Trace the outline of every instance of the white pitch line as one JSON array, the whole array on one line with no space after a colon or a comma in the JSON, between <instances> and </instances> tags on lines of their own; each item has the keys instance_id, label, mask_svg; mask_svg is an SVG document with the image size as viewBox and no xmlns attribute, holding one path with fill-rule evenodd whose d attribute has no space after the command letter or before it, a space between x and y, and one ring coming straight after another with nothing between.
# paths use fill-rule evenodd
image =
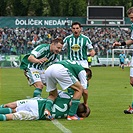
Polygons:
<instances>
[{"instance_id":1,"label":"white pitch line","mask_svg":"<svg viewBox=\"0 0 133 133\"><path fill-rule=\"evenodd\" d=\"M59 121L54 119L53 121L52 119L52 123L57 127L64 133L72 133L69 129L65 128Z\"/></svg>"}]
</instances>

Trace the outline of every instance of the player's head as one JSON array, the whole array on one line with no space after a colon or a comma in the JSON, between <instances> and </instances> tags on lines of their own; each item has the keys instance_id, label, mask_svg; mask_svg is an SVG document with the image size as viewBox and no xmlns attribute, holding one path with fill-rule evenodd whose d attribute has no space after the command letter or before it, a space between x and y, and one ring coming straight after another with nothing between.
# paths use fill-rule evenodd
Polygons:
<instances>
[{"instance_id":1,"label":"player's head","mask_svg":"<svg viewBox=\"0 0 133 133\"><path fill-rule=\"evenodd\" d=\"M53 41L52 39L52 43L50 47L50 51L54 53L55 54L57 54L61 52L63 45L63 39L59 37L57 39L56 37Z\"/></svg>"},{"instance_id":2,"label":"player's head","mask_svg":"<svg viewBox=\"0 0 133 133\"><path fill-rule=\"evenodd\" d=\"M90 108L85 106L84 103L80 103L78 107L77 112L78 117L88 117L90 114Z\"/></svg>"},{"instance_id":3,"label":"player's head","mask_svg":"<svg viewBox=\"0 0 133 133\"><path fill-rule=\"evenodd\" d=\"M90 80L92 77L92 71L88 68L84 68L86 72L87 76L87 80Z\"/></svg>"},{"instance_id":4,"label":"player's head","mask_svg":"<svg viewBox=\"0 0 133 133\"><path fill-rule=\"evenodd\" d=\"M80 35L81 31L81 24L78 22L73 22L71 28L72 26L72 31L74 36L77 37Z\"/></svg>"},{"instance_id":5,"label":"player's head","mask_svg":"<svg viewBox=\"0 0 133 133\"><path fill-rule=\"evenodd\" d=\"M127 14L130 19L130 20L133 24L133 7L132 7L127 10Z\"/></svg>"}]
</instances>

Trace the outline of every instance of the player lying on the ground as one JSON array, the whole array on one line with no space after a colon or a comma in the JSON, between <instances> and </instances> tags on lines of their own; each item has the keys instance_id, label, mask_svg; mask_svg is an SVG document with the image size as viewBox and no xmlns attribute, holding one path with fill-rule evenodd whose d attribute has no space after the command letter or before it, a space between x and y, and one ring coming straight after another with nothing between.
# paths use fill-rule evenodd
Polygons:
<instances>
[{"instance_id":1,"label":"player lying on the ground","mask_svg":"<svg viewBox=\"0 0 133 133\"><path fill-rule=\"evenodd\" d=\"M46 118L44 114L45 106L47 99L43 98L37 99L33 98L35 99L28 99L20 100L6 104L1 105L0 108L0 121L13 120L46 120ZM67 117L69 109L71 102L71 98L69 94L65 92L60 92L58 97L56 99L54 103L52 108L52 112L51 113L53 118L63 118ZM90 112L90 111L89 107L87 107L82 103L80 103L78 107L77 114L80 117L84 117L84 118L89 116Z\"/></svg>"}]
</instances>

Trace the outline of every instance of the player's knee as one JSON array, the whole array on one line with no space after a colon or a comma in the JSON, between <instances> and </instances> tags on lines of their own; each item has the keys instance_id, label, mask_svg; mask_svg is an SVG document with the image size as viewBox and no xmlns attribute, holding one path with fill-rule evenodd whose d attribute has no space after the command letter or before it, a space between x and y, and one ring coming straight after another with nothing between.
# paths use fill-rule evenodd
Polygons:
<instances>
[{"instance_id":1,"label":"player's knee","mask_svg":"<svg viewBox=\"0 0 133 133\"><path fill-rule=\"evenodd\" d=\"M81 86L82 87L78 87L77 90L78 92L82 94L83 92L83 87Z\"/></svg>"},{"instance_id":2,"label":"player's knee","mask_svg":"<svg viewBox=\"0 0 133 133\"><path fill-rule=\"evenodd\" d=\"M83 93L83 89L84 89L81 85L79 88L78 86L78 91L81 93Z\"/></svg>"},{"instance_id":3,"label":"player's knee","mask_svg":"<svg viewBox=\"0 0 133 133\"><path fill-rule=\"evenodd\" d=\"M74 91L79 94L78 95L82 96L83 90L83 88L81 87L78 88Z\"/></svg>"}]
</instances>

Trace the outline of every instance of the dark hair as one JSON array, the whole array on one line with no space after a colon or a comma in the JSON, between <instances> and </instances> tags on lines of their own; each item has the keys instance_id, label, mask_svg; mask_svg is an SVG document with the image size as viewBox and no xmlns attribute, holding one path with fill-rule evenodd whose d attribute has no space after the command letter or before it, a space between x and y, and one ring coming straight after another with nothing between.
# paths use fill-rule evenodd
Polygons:
<instances>
[{"instance_id":1,"label":"dark hair","mask_svg":"<svg viewBox=\"0 0 133 133\"><path fill-rule=\"evenodd\" d=\"M85 104L84 103L80 103L78 106L77 113L78 117L83 117L82 114L83 113L87 114L86 115L87 118L90 114L90 108L85 106Z\"/></svg>"},{"instance_id":2,"label":"dark hair","mask_svg":"<svg viewBox=\"0 0 133 133\"><path fill-rule=\"evenodd\" d=\"M127 15L131 15L129 14L133 13L133 7L129 8L127 11Z\"/></svg>"},{"instance_id":3,"label":"dark hair","mask_svg":"<svg viewBox=\"0 0 133 133\"><path fill-rule=\"evenodd\" d=\"M73 27L73 25L79 25L79 27L82 27L80 22L76 21L74 22L73 22L71 27Z\"/></svg>"},{"instance_id":4,"label":"dark hair","mask_svg":"<svg viewBox=\"0 0 133 133\"><path fill-rule=\"evenodd\" d=\"M63 41L64 40L60 37L58 37L54 39L53 38L52 43L59 43L64 44Z\"/></svg>"},{"instance_id":5,"label":"dark hair","mask_svg":"<svg viewBox=\"0 0 133 133\"><path fill-rule=\"evenodd\" d=\"M91 79L92 77L92 73L91 69L87 68L84 68L87 74L87 78Z\"/></svg>"}]
</instances>

